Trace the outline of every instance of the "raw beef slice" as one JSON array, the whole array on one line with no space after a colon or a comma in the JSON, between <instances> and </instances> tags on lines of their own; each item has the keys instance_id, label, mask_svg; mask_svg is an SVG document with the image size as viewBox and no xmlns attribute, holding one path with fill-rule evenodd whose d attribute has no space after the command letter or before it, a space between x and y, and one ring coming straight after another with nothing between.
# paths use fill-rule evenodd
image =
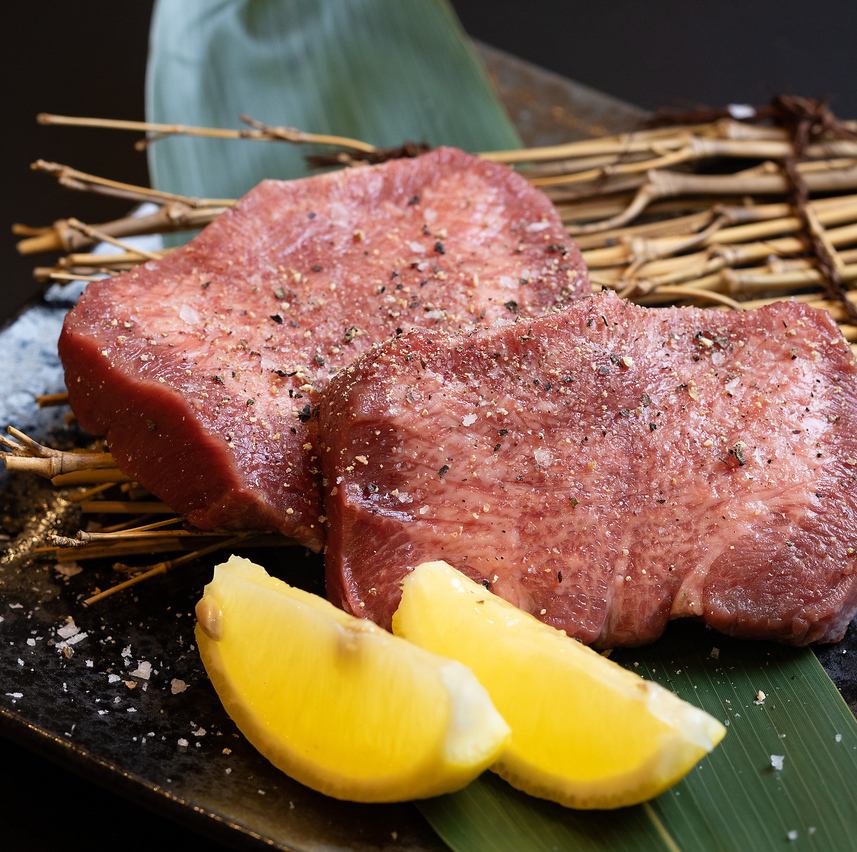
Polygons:
<instances>
[{"instance_id":1,"label":"raw beef slice","mask_svg":"<svg viewBox=\"0 0 857 852\"><path fill-rule=\"evenodd\" d=\"M288 182L264 181L187 245L116 278L91 283L66 320L59 346L72 406L85 430L106 435L119 466L199 527L278 530L317 550L321 545L316 461L304 428L319 391L334 373L374 343L415 326L455 329L542 311L589 291L583 263L548 199L508 168L450 149L438 149L418 158Z\"/></svg>"},{"instance_id":2,"label":"raw beef slice","mask_svg":"<svg viewBox=\"0 0 857 852\"><path fill-rule=\"evenodd\" d=\"M330 596L347 609L387 626L400 596L399 582L409 569L425 560L445 559L519 607L586 642L607 646L646 643L658 637L671 617L698 616L715 629L740 636L772 638L798 644L839 639L857 608L857 365L829 315L791 301L749 312L641 308L605 294L587 299L545 317L468 335L418 331L380 347L337 376L322 401L318 425L328 521L327 579Z\"/></svg>"}]
</instances>

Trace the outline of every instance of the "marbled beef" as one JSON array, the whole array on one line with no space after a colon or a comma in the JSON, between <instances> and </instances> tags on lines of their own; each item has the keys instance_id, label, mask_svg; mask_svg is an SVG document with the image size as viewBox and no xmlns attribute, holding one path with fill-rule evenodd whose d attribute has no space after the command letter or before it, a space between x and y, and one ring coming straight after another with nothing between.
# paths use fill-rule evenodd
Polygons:
<instances>
[{"instance_id":1,"label":"marbled beef","mask_svg":"<svg viewBox=\"0 0 857 852\"><path fill-rule=\"evenodd\" d=\"M372 344L415 326L455 329L538 313L589 291L583 263L548 199L508 168L450 149L438 149L418 158L288 182L264 181L187 245L116 278L92 283L67 318L59 345L72 407L86 430L106 436L119 465L197 526L278 530L317 550L321 545L316 459L307 440L305 422L329 378Z\"/></svg>"},{"instance_id":2,"label":"marbled beef","mask_svg":"<svg viewBox=\"0 0 857 852\"><path fill-rule=\"evenodd\" d=\"M652 311L604 294L582 300L549 316L467 335L417 331L376 349L336 376L322 400L318 425L328 523L327 575L329 595L348 610L388 625L400 595L399 583L407 570L425 560L444 559L530 613L588 643L605 646L646 643L658 637L671 617L697 616L720 631L799 644L840 639L857 607L857 364L830 316L795 302L781 302L756 311L738 312L677 308Z\"/></svg>"}]
</instances>

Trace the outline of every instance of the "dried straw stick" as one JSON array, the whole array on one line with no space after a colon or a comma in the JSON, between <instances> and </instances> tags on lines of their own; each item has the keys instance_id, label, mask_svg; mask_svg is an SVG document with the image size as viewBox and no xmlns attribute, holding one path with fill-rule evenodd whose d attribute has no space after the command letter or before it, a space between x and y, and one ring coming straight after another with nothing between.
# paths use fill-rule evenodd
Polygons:
<instances>
[{"instance_id":1,"label":"dried straw stick","mask_svg":"<svg viewBox=\"0 0 857 852\"><path fill-rule=\"evenodd\" d=\"M218 550L225 549L245 540L249 534L243 533L190 552L174 559L156 563L138 574L103 591L97 593L84 600L84 605L89 606L112 595L159 575L167 572Z\"/></svg>"},{"instance_id":2,"label":"dried straw stick","mask_svg":"<svg viewBox=\"0 0 857 852\"><path fill-rule=\"evenodd\" d=\"M7 431L11 438L0 434L0 444L8 451L1 456L8 470L31 472L47 478L52 478L77 471L115 468L115 461L109 453L102 453L83 450L61 451L44 446L14 427L8 426Z\"/></svg>"},{"instance_id":3,"label":"dried straw stick","mask_svg":"<svg viewBox=\"0 0 857 852\"><path fill-rule=\"evenodd\" d=\"M37 116L38 123L45 125L85 127L139 132L155 135L147 143L177 135L218 139L244 139L262 141L276 141L300 144L312 144L329 145L362 153L373 153L377 150L375 146L360 140L335 135L307 133L291 127L269 126L242 115L241 120L252 126L242 129L210 128L193 126L95 118L64 116L42 113Z\"/></svg>"}]
</instances>

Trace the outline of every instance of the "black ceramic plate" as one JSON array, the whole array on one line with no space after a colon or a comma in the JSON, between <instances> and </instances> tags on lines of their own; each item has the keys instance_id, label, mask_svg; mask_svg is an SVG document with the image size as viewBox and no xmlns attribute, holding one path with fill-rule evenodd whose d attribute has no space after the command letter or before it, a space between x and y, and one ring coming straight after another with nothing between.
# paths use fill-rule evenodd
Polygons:
<instances>
[{"instance_id":1,"label":"black ceramic plate","mask_svg":"<svg viewBox=\"0 0 857 852\"><path fill-rule=\"evenodd\" d=\"M74 507L35 480L19 476L0 480L0 525L7 536L0 572L0 731L136 800L247 845L302 850L440 849L441 845L413 806L360 806L321 797L277 772L240 737L208 684L193 643L193 608L215 560L179 570L87 609L81 602L93 589L117 582L110 565L87 566L74 575L28 557L29 547L51 531L70 532L80 525ZM0 424L11 423L47 440L73 441L58 409L36 410L33 395L63 389L55 347L61 321L75 293L54 288L44 302L25 311L0 333ZM482 52L502 97L527 143L548 143L586 134L624 129L640 113L613 100L486 48ZM271 550L258 558L287 581L310 588L320 586L321 568L318 558L289 550ZM844 667L846 645L824 653L822 660L854 708L856 677ZM71 616L79 629L69 655L62 653L60 630Z\"/></svg>"}]
</instances>

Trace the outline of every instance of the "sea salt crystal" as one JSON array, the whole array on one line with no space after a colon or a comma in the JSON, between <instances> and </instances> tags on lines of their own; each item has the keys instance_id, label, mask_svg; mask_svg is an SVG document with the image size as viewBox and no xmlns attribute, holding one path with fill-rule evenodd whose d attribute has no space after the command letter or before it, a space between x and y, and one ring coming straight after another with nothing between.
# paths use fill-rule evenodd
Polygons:
<instances>
[{"instance_id":1,"label":"sea salt crystal","mask_svg":"<svg viewBox=\"0 0 857 852\"><path fill-rule=\"evenodd\" d=\"M756 115L756 110L754 106L747 104L730 104L727 108L731 117L736 120L745 120L754 118Z\"/></svg>"},{"instance_id":2,"label":"sea salt crystal","mask_svg":"<svg viewBox=\"0 0 857 852\"><path fill-rule=\"evenodd\" d=\"M118 682L121 679L119 675L114 674L110 673L112 674L108 674L108 683L111 684Z\"/></svg>"},{"instance_id":3,"label":"sea salt crystal","mask_svg":"<svg viewBox=\"0 0 857 852\"><path fill-rule=\"evenodd\" d=\"M131 645L129 644L129 645L124 647L121 652L122 657L127 659L131 654Z\"/></svg>"},{"instance_id":4,"label":"sea salt crystal","mask_svg":"<svg viewBox=\"0 0 857 852\"><path fill-rule=\"evenodd\" d=\"M175 695L184 692L187 688L187 684L182 680L177 678L173 678L170 683L170 688L171 694Z\"/></svg>"},{"instance_id":5,"label":"sea salt crystal","mask_svg":"<svg viewBox=\"0 0 857 852\"><path fill-rule=\"evenodd\" d=\"M182 737L177 740L177 743L180 748L186 748L190 745L189 744L188 740L186 738Z\"/></svg>"},{"instance_id":6,"label":"sea salt crystal","mask_svg":"<svg viewBox=\"0 0 857 852\"><path fill-rule=\"evenodd\" d=\"M793 841L797 840L798 836L797 830L789 830L786 836L789 841Z\"/></svg>"},{"instance_id":7,"label":"sea salt crystal","mask_svg":"<svg viewBox=\"0 0 857 852\"><path fill-rule=\"evenodd\" d=\"M130 672L129 674L140 678L146 680L150 678L152 667L151 663L147 661L139 661L137 668Z\"/></svg>"},{"instance_id":8,"label":"sea salt crystal","mask_svg":"<svg viewBox=\"0 0 857 852\"><path fill-rule=\"evenodd\" d=\"M784 755L778 755L770 754L770 763L772 768L777 771L781 771L783 769L784 761Z\"/></svg>"},{"instance_id":9,"label":"sea salt crystal","mask_svg":"<svg viewBox=\"0 0 857 852\"><path fill-rule=\"evenodd\" d=\"M8 692L4 694L8 697L11 697L12 699L17 700L23 698L23 693L19 692Z\"/></svg>"},{"instance_id":10,"label":"sea salt crystal","mask_svg":"<svg viewBox=\"0 0 857 852\"><path fill-rule=\"evenodd\" d=\"M835 733L834 739L836 743L841 743L842 739L843 738L841 733L837 733L836 735Z\"/></svg>"},{"instance_id":11,"label":"sea salt crystal","mask_svg":"<svg viewBox=\"0 0 857 852\"><path fill-rule=\"evenodd\" d=\"M57 644L57 649L74 645L86 639L88 635L86 632L78 632L73 635L63 642Z\"/></svg>"},{"instance_id":12,"label":"sea salt crystal","mask_svg":"<svg viewBox=\"0 0 857 852\"><path fill-rule=\"evenodd\" d=\"M54 570L63 577L70 578L82 572L82 568L77 562L69 562L67 563L58 563L54 565Z\"/></svg>"},{"instance_id":13,"label":"sea salt crystal","mask_svg":"<svg viewBox=\"0 0 857 852\"><path fill-rule=\"evenodd\" d=\"M758 690L755 697L754 704L759 705L763 704L766 699L766 694L762 690Z\"/></svg>"},{"instance_id":14,"label":"sea salt crystal","mask_svg":"<svg viewBox=\"0 0 857 852\"><path fill-rule=\"evenodd\" d=\"M540 466L545 467L551 464L553 458L551 451L545 448L539 448L533 451L533 455L536 461Z\"/></svg>"},{"instance_id":15,"label":"sea salt crystal","mask_svg":"<svg viewBox=\"0 0 857 852\"><path fill-rule=\"evenodd\" d=\"M26 644L31 647L34 647L36 643L34 638L29 638L26 640Z\"/></svg>"},{"instance_id":16,"label":"sea salt crystal","mask_svg":"<svg viewBox=\"0 0 857 852\"><path fill-rule=\"evenodd\" d=\"M199 727L195 730L191 730L191 734L196 737L204 737L207 733L206 729L202 728L203 727Z\"/></svg>"},{"instance_id":17,"label":"sea salt crystal","mask_svg":"<svg viewBox=\"0 0 857 852\"><path fill-rule=\"evenodd\" d=\"M472 425L476 422L477 418L477 414L467 414L461 421L463 426L468 427Z\"/></svg>"},{"instance_id":18,"label":"sea salt crystal","mask_svg":"<svg viewBox=\"0 0 857 852\"><path fill-rule=\"evenodd\" d=\"M56 631L60 638L67 640L79 633L80 629L75 623L73 619L69 618L66 624Z\"/></svg>"},{"instance_id":19,"label":"sea salt crystal","mask_svg":"<svg viewBox=\"0 0 857 852\"><path fill-rule=\"evenodd\" d=\"M22 609L23 605L20 603L9 603L9 605L8 605L10 609Z\"/></svg>"},{"instance_id":20,"label":"sea salt crystal","mask_svg":"<svg viewBox=\"0 0 857 852\"><path fill-rule=\"evenodd\" d=\"M539 232L544 230L550 227L550 222L544 220L536 222L527 225L526 230L528 232Z\"/></svg>"}]
</instances>

